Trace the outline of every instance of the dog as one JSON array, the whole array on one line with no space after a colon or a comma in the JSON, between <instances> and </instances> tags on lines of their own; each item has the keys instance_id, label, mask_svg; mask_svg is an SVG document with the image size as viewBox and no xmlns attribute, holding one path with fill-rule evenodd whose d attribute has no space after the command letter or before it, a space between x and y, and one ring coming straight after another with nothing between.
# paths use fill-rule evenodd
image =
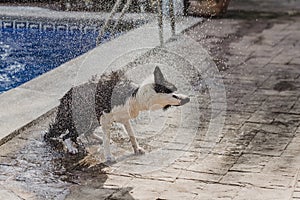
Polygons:
<instances>
[{"instance_id":1,"label":"dog","mask_svg":"<svg viewBox=\"0 0 300 200\"><path fill-rule=\"evenodd\" d=\"M177 89L175 85L166 80L159 67L156 67L153 74L154 78L148 83L138 86L126 78L124 70L119 70L104 74L100 78L98 82L90 82L71 88L62 98L60 102L54 123L50 124L49 129L44 136L45 141L49 141L54 139L61 138L70 153L76 154L78 151L71 143L77 143L77 139L80 134L90 135L102 142L101 138L92 133L100 125L104 133L103 140L104 150L104 154L107 162L115 162L115 158L112 155L110 149L110 128L113 122L115 122L123 124L128 135L135 154L144 154L145 152L139 145L137 141L132 127L129 120L135 118L143 111L163 109L164 111L173 106L181 106L189 102L190 98L186 95L174 93Z\"/></svg>"}]
</instances>

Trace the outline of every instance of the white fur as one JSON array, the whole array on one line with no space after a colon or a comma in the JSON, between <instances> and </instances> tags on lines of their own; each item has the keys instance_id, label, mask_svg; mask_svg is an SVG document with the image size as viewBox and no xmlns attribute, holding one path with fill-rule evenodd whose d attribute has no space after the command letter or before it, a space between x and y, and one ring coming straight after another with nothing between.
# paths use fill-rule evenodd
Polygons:
<instances>
[{"instance_id":1,"label":"white fur","mask_svg":"<svg viewBox=\"0 0 300 200\"><path fill-rule=\"evenodd\" d=\"M137 140L136 140L134 132L130 123L130 119L136 118L141 111L150 110L157 110L162 108L167 105L180 105L180 100L173 98L173 93L169 94L157 93L155 92L152 84L146 84L141 86L137 93L135 97L129 98L125 104L125 105L114 107L110 113L103 113L100 119L100 123L102 126L104 134L104 151L106 158L108 162L114 162L115 160L111 153L110 148L110 127L113 122L117 122L123 124L127 133L128 134L135 154L144 154L145 152L138 144ZM182 97L185 95L181 95Z\"/></svg>"},{"instance_id":2,"label":"white fur","mask_svg":"<svg viewBox=\"0 0 300 200\"><path fill-rule=\"evenodd\" d=\"M145 152L138 144L132 127L130 123L130 119L136 118L139 114L139 112L149 110L157 110L163 108L168 105L178 106L181 105L181 99L187 98L187 96L180 94L171 93L171 94L160 93L156 93L153 87L154 80L154 76L152 76L145 81L143 83L139 88L136 95L129 98L124 105L117 106L113 108L109 113L105 113L100 117L99 121L102 127L104 134L103 140L104 148L104 152L107 162L115 162L115 159L112 155L110 149L110 137L111 135L110 128L113 122L117 122L123 124L126 131L129 137L135 154L144 154ZM70 153L76 153L79 151L71 145L71 142L68 138L65 143ZM174 98L175 94L178 98ZM97 140L101 140L98 136Z\"/></svg>"},{"instance_id":3,"label":"white fur","mask_svg":"<svg viewBox=\"0 0 300 200\"><path fill-rule=\"evenodd\" d=\"M67 139L63 141L65 146L67 147L69 153L73 154L77 154L78 153L78 149L74 147L72 142L70 138Z\"/></svg>"}]
</instances>

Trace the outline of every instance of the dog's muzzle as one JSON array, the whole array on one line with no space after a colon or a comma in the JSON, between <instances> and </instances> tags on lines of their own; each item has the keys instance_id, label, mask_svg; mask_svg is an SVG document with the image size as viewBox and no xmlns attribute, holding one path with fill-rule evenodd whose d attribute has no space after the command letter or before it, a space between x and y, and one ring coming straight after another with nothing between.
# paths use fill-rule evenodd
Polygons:
<instances>
[{"instance_id":1,"label":"dog's muzzle","mask_svg":"<svg viewBox=\"0 0 300 200\"><path fill-rule=\"evenodd\" d=\"M184 95L177 94L173 94L173 97L179 100L180 100L180 105L179 106L185 105L186 103L190 102L190 98Z\"/></svg>"},{"instance_id":2,"label":"dog's muzzle","mask_svg":"<svg viewBox=\"0 0 300 200\"><path fill-rule=\"evenodd\" d=\"M182 99L180 103L180 105L184 105L189 102L190 102L190 98L186 97L187 98Z\"/></svg>"}]
</instances>

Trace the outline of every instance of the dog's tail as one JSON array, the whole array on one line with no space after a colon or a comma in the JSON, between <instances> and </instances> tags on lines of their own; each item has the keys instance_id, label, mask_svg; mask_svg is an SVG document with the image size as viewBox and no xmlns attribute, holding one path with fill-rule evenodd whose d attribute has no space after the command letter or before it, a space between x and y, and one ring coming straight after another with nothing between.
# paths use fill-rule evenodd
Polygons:
<instances>
[{"instance_id":1,"label":"dog's tail","mask_svg":"<svg viewBox=\"0 0 300 200\"><path fill-rule=\"evenodd\" d=\"M66 129L59 124L60 123L55 122L50 124L48 130L44 135L44 140L48 142L49 141L53 139L57 138L64 133Z\"/></svg>"}]
</instances>

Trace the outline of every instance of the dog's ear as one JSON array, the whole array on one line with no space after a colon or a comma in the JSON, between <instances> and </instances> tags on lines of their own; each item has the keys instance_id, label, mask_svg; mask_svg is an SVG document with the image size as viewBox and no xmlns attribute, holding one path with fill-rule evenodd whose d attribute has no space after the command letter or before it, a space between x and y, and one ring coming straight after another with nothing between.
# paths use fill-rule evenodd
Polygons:
<instances>
[{"instance_id":1,"label":"dog's ear","mask_svg":"<svg viewBox=\"0 0 300 200\"><path fill-rule=\"evenodd\" d=\"M163 75L159 67L157 66L154 71L154 75L155 83L160 84L162 84L165 80Z\"/></svg>"}]
</instances>

